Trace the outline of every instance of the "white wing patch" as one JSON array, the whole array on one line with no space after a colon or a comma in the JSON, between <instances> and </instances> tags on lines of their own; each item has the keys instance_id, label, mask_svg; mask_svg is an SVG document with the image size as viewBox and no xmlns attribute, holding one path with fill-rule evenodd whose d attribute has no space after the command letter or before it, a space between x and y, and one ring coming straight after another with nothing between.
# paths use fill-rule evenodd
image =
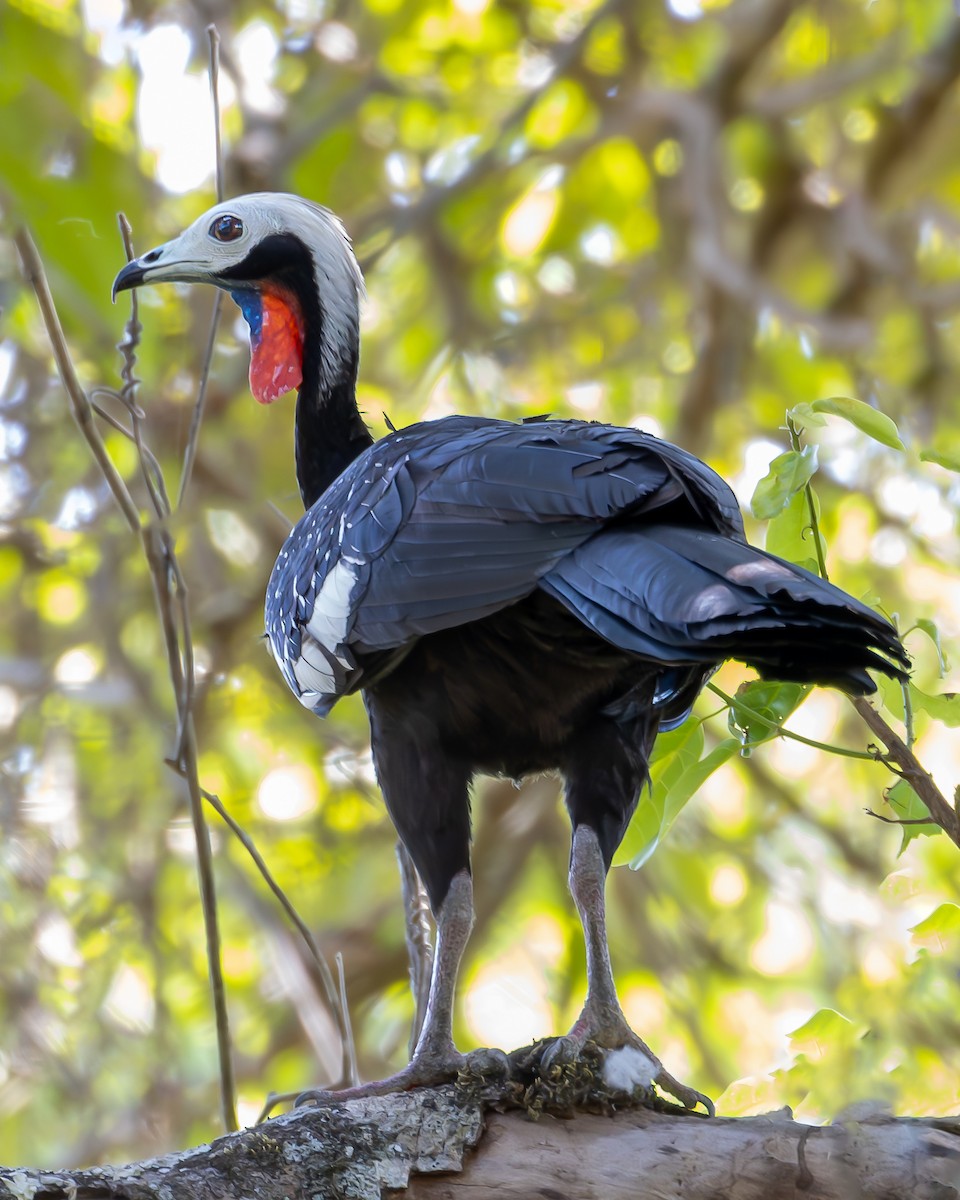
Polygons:
<instances>
[{"instance_id":1,"label":"white wing patch","mask_svg":"<svg viewBox=\"0 0 960 1200\"><path fill-rule=\"evenodd\" d=\"M299 687L299 700L306 707L311 708L322 698L337 694L338 685L334 662L349 670L353 663L342 652L352 611L351 597L357 581L357 570L352 564L340 559L326 576L316 598L310 619L302 630L300 657L292 664L293 675Z\"/></svg>"},{"instance_id":2,"label":"white wing patch","mask_svg":"<svg viewBox=\"0 0 960 1200\"><path fill-rule=\"evenodd\" d=\"M316 598L312 614L304 629L334 656L346 638L348 624L352 609L351 596L357 581L357 572L354 566L341 558L327 575Z\"/></svg>"},{"instance_id":3,"label":"white wing patch","mask_svg":"<svg viewBox=\"0 0 960 1200\"><path fill-rule=\"evenodd\" d=\"M323 697L336 693L336 680L330 663L319 644L305 632L301 641L301 654L293 665L293 674L299 688L298 698L305 707L311 708Z\"/></svg>"}]
</instances>

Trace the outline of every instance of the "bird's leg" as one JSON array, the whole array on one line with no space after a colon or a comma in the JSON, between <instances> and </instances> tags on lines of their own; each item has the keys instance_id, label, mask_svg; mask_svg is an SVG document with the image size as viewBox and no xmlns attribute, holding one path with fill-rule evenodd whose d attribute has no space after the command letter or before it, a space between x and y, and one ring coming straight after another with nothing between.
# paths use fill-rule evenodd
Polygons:
<instances>
[{"instance_id":1,"label":"bird's leg","mask_svg":"<svg viewBox=\"0 0 960 1200\"><path fill-rule=\"evenodd\" d=\"M437 943L426 1010L421 1030L408 1070L415 1068L426 1075L455 1075L463 1061L463 1056L456 1050L452 1035L453 1008L456 984L461 959L474 924L472 880L469 870L461 870L452 880L448 891L437 913Z\"/></svg>"},{"instance_id":2,"label":"bird's leg","mask_svg":"<svg viewBox=\"0 0 960 1200\"><path fill-rule=\"evenodd\" d=\"M472 881L469 869L462 869L452 879L447 893L436 914L437 938L429 996L422 1028L410 1064L388 1078L333 1092L319 1089L303 1092L296 1103L339 1101L394 1092L448 1081L456 1077L467 1059L456 1049L452 1034L453 1006L459 966L474 923Z\"/></svg>"},{"instance_id":3,"label":"bird's leg","mask_svg":"<svg viewBox=\"0 0 960 1200\"><path fill-rule=\"evenodd\" d=\"M587 996L583 1011L571 1036L577 1036L578 1026L583 1026L582 1041L593 1035L593 1030L601 1030L624 1021L614 981L606 931L605 902L606 872L596 834L587 826L581 825L574 829L569 872L569 885L584 932L587 966Z\"/></svg>"},{"instance_id":4,"label":"bird's leg","mask_svg":"<svg viewBox=\"0 0 960 1200\"><path fill-rule=\"evenodd\" d=\"M665 1070L657 1057L627 1023L619 1003L610 960L606 929L605 898L606 867L596 833L588 825L580 824L574 829L569 876L569 886L583 926L586 950L588 987L586 1001L580 1015L568 1034L556 1042L543 1056L542 1065L546 1068L576 1059L588 1040L606 1049L633 1047L649 1060L649 1080L681 1101L685 1107L694 1108L700 1102L712 1116L715 1108L709 1098L677 1081Z\"/></svg>"}]
</instances>

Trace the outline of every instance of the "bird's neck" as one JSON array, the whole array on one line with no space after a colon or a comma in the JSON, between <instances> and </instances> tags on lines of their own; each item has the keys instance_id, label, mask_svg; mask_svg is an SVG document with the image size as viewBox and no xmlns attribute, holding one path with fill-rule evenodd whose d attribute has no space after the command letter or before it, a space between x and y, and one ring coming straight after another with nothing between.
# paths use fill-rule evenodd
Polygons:
<instances>
[{"instance_id":1,"label":"bird's neck","mask_svg":"<svg viewBox=\"0 0 960 1200\"><path fill-rule=\"evenodd\" d=\"M310 508L331 484L374 441L362 419L356 403L356 382L358 362L358 344L332 347L324 341L324 330L320 330L318 336L308 327L304 348L303 379L297 402L295 452L298 483L305 508Z\"/></svg>"},{"instance_id":2,"label":"bird's neck","mask_svg":"<svg viewBox=\"0 0 960 1200\"><path fill-rule=\"evenodd\" d=\"M356 404L355 382L344 380L320 394L309 392L306 381L300 390L297 406L295 447L297 478L304 507L309 509L324 492L361 453L374 442L363 422Z\"/></svg>"}]
</instances>

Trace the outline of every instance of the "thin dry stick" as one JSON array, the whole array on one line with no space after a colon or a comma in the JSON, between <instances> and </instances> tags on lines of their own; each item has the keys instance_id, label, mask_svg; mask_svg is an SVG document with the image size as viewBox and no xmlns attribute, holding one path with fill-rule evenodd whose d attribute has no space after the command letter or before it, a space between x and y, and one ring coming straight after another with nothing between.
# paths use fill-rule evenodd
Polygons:
<instances>
[{"instance_id":1,"label":"thin dry stick","mask_svg":"<svg viewBox=\"0 0 960 1200\"><path fill-rule=\"evenodd\" d=\"M182 708L186 696L185 679L177 630L177 602L174 594L176 572L173 566L176 562L172 538L160 522L150 522L143 529L144 547L150 567L167 650L168 666L173 684L182 725L181 756L182 773L187 785L197 853L197 868L205 930L208 970L215 1014L221 1084L221 1105L224 1124L229 1133L239 1128L236 1112L236 1089L221 959L221 947L211 844L203 813L203 803L199 781L199 764L192 710L189 706Z\"/></svg>"},{"instance_id":2,"label":"thin dry stick","mask_svg":"<svg viewBox=\"0 0 960 1200\"><path fill-rule=\"evenodd\" d=\"M131 436L137 448L142 476L155 512L163 520L169 515L170 507L161 470L154 456L147 450L142 437L142 421L145 415L142 410L135 402L136 389L140 381L136 375L136 354L142 329L139 319L138 296L133 289L130 294L131 314L124 331L124 338L118 346L123 359L121 374L123 385L118 397L128 410L131 420ZM118 221L127 262L135 258L132 234L132 227L125 214L119 213Z\"/></svg>"},{"instance_id":3,"label":"thin dry stick","mask_svg":"<svg viewBox=\"0 0 960 1200\"><path fill-rule=\"evenodd\" d=\"M153 584L179 719L178 756L187 787L197 852L197 871L204 922L207 960L216 1024L223 1122L228 1132L239 1128L236 1112L236 1090L222 960L212 849L203 811L198 756L193 717L194 677L192 634L186 596L186 587L176 556L173 539L165 525L169 510L165 488L152 487L140 425L139 408L134 404L136 355L140 329L135 304L125 332L122 395L128 404L143 474L154 510L154 518L142 526L141 537ZM120 220L128 259L134 254L127 221Z\"/></svg>"},{"instance_id":4,"label":"thin dry stick","mask_svg":"<svg viewBox=\"0 0 960 1200\"><path fill-rule=\"evenodd\" d=\"M172 539L163 524L161 511L157 511L155 520L142 522L136 504L107 452L94 418L94 410L77 377L39 255L28 231L22 228L15 236L25 275L36 293L58 369L78 424L132 532L138 533L149 565L168 654L168 663L179 709L183 696L183 671L174 607L170 590L171 562L175 562ZM209 838L202 820L197 757L192 718L187 714L189 731L184 766L197 835L198 863L210 970L216 1016L224 1123L229 1132L238 1128L234 1100L235 1091L222 974L220 970L220 948ZM124 375L127 385L132 382L136 348L139 331L135 313L125 332L124 355ZM150 490L151 499L157 504L157 493Z\"/></svg>"},{"instance_id":5,"label":"thin dry stick","mask_svg":"<svg viewBox=\"0 0 960 1200\"><path fill-rule=\"evenodd\" d=\"M223 297L222 293L218 288L214 301L209 332L200 377L197 397L193 412L185 450L177 503L177 508L181 507L192 476L198 445L200 428L204 414L208 383L219 324ZM215 173L217 202L222 202L224 195L224 181L219 84L219 33L213 24L206 27L209 43L209 74L213 106L215 146Z\"/></svg>"},{"instance_id":6,"label":"thin dry stick","mask_svg":"<svg viewBox=\"0 0 960 1200\"><path fill-rule=\"evenodd\" d=\"M345 1004L312 934L272 876L250 838L225 810L217 797L200 788L193 711L195 684L193 645L186 584L175 554L172 540L164 527L162 542L150 547L151 564L167 564L161 579L159 569L153 573L172 682L176 693L179 722L176 753L166 763L188 783L194 828L198 843L199 864L209 855L209 837L202 813L202 799L211 804L245 847L260 872L301 935L319 971L342 1040L341 1083L357 1083L355 1055ZM157 517L162 521L171 511L160 467L141 437L142 410L134 403L136 349L141 331L134 292L131 319L122 345L124 389L117 395L131 413L132 430L122 430L137 444L142 466L148 464L156 471L155 481L144 468L144 475ZM218 1020L218 1041L221 1057L222 1096L228 1128L236 1128L233 1074L220 957L218 928L215 921L207 928L211 983ZM177 505L181 503L192 472L215 341L221 296L218 292L186 452ZM223 199L223 169L218 82L219 68L219 35L212 24L207 30L210 43L210 76L215 121L217 193ZM212 866L207 880L201 868L201 890L205 912L208 900L214 903ZM121 214L121 227L128 259L133 257L129 223Z\"/></svg>"},{"instance_id":7,"label":"thin dry stick","mask_svg":"<svg viewBox=\"0 0 960 1200\"><path fill-rule=\"evenodd\" d=\"M222 132L220 115L219 82L220 56L219 57L220 38L216 26L211 23L206 28L209 47L209 77L213 104L215 152L215 173L216 191L218 202L224 199L224 174L222 146Z\"/></svg>"},{"instance_id":8,"label":"thin dry stick","mask_svg":"<svg viewBox=\"0 0 960 1200\"><path fill-rule=\"evenodd\" d=\"M359 1084L359 1074L356 1055L356 1048L349 1013L344 965L342 953L338 951L335 958L337 968L340 1005L344 1018L346 1030L346 1037L344 1041L344 1049L348 1064L349 1073L348 1078L351 1085Z\"/></svg>"},{"instance_id":9,"label":"thin dry stick","mask_svg":"<svg viewBox=\"0 0 960 1200\"><path fill-rule=\"evenodd\" d=\"M722 700L728 709L759 723L778 735L819 750L840 756L868 761L885 762L884 758L877 753L850 749L811 739L787 729L784 725L761 713L746 704L736 696L731 696L709 681L706 686Z\"/></svg>"},{"instance_id":10,"label":"thin dry stick","mask_svg":"<svg viewBox=\"0 0 960 1200\"><path fill-rule=\"evenodd\" d=\"M201 370L197 397L192 416L185 450L177 503L178 508L182 506L187 489L191 480L199 442L199 433L204 413L209 378L218 330L223 298L223 293L217 289L211 314L211 322Z\"/></svg>"},{"instance_id":11,"label":"thin dry stick","mask_svg":"<svg viewBox=\"0 0 960 1200\"><path fill-rule=\"evenodd\" d=\"M355 1085L360 1081L356 1057L355 1043L349 1016L344 966L342 954L338 952L335 958L338 976L340 1004L344 1018L346 1033L343 1041L345 1058L344 1077L351 1086ZM271 1092L266 1098L255 1123L258 1125L264 1122L280 1104L298 1100L304 1092L291 1092L281 1093ZM312 1090L307 1095L316 1096ZM328 1093L333 1096L335 1092Z\"/></svg>"},{"instance_id":12,"label":"thin dry stick","mask_svg":"<svg viewBox=\"0 0 960 1200\"><path fill-rule=\"evenodd\" d=\"M77 376L37 249L30 233L26 228L21 228L14 237L26 279L36 294L60 376L71 403L72 412L131 531L136 533L140 532L140 517L138 509L122 477L111 460L95 423L93 408Z\"/></svg>"},{"instance_id":13,"label":"thin dry stick","mask_svg":"<svg viewBox=\"0 0 960 1200\"><path fill-rule=\"evenodd\" d=\"M909 705L909 693L905 690L905 702L907 741L902 739L865 697L848 697L860 716L887 749L887 755L883 760L889 769L908 782L928 810L932 821L939 826L956 845L960 846L960 788L954 806L950 805L928 772L917 759L912 749L913 736ZM811 529L816 543L820 573L823 578L827 579L827 571L822 551L822 537L811 485L808 481L805 487ZM800 436L788 416L787 423L793 449L800 450ZM901 825L909 822L897 821ZM877 816L868 809L869 814Z\"/></svg>"},{"instance_id":14,"label":"thin dry stick","mask_svg":"<svg viewBox=\"0 0 960 1200\"><path fill-rule=\"evenodd\" d=\"M948 802L932 778L907 745L888 724L878 711L863 697L851 698L854 707L871 730L881 741L887 749L889 761L887 765L896 764L896 773L909 783L926 807L932 820L960 847L960 811Z\"/></svg>"},{"instance_id":15,"label":"thin dry stick","mask_svg":"<svg viewBox=\"0 0 960 1200\"><path fill-rule=\"evenodd\" d=\"M886 816L875 811L869 808L865 808L864 812L868 815L884 823L893 825L904 826L932 825L936 824L932 817L922 818L895 818Z\"/></svg>"},{"instance_id":16,"label":"thin dry stick","mask_svg":"<svg viewBox=\"0 0 960 1200\"><path fill-rule=\"evenodd\" d=\"M178 753L187 787L197 852L197 869L204 923L207 959L217 1035L222 1116L227 1132L239 1129L236 1113L236 1090L222 960L212 849L203 811L197 747L193 719L193 648L185 584L177 561L173 539L165 524L169 509L165 488L153 487L140 425L140 409L134 404L136 355L140 329L135 305L125 332L122 398L128 403L142 470L154 511L154 518L142 525L141 536L154 588L180 724ZM128 223L121 221L128 260L133 252Z\"/></svg>"},{"instance_id":17,"label":"thin dry stick","mask_svg":"<svg viewBox=\"0 0 960 1200\"><path fill-rule=\"evenodd\" d=\"M133 419L143 420L144 414L138 407L125 399L120 391L100 385L90 390L91 407L99 418L136 445L150 470L151 492L155 491L169 513L169 503L159 462L135 431L126 425L101 404L97 402L96 397L108 397L125 406ZM122 342L120 348L124 349Z\"/></svg>"},{"instance_id":18,"label":"thin dry stick","mask_svg":"<svg viewBox=\"0 0 960 1200\"><path fill-rule=\"evenodd\" d=\"M351 1050L352 1034L342 997L324 956L312 933L274 877L253 840L225 807L217 795L201 788L201 796L218 814L247 852L267 885L302 938L322 980L327 1000L338 1026L343 1046L340 1081L336 1085L357 1083L355 1075L351 1074L351 1061L355 1061L355 1053ZM178 774L184 775L183 763L173 758L166 760L167 765Z\"/></svg>"}]
</instances>

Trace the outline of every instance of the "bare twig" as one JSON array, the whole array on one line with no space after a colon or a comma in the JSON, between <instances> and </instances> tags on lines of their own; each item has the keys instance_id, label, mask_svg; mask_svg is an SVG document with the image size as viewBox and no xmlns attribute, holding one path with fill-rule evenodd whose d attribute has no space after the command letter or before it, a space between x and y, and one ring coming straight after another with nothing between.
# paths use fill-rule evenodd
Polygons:
<instances>
[{"instance_id":1,"label":"bare twig","mask_svg":"<svg viewBox=\"0 0 960 1200\"><path fill-rule=\"evenodd\" d=\"M884 823L903 826L927 825L936 824L932 817L922 818L895 818L886 816L876 812L868 807L863 810L866 814Z\"/></svg>"},{"instance_id":2,"label":"bare twig","mask_svg":"<svg viewBox=\"0 0 960 1200\"><path fill-rule=\"evenodd\" d=\"M907 691L905 698L907 741L902 740L865 697L849 697L856 710L887 749L887 755L870 755L883 761L894 773L907 780L931 814L931 819L960 847L960 812L948 803L930 775L915 756L912 749L913 736L912 715ZM827 572L822 550L822 536L809 482L805 487L810 525L817 548L820 575L826 580ZM800 437L792 421L788 416L787 425L794 450L800 449ZM715 691L714 685L708 684Z\"/></svg>"},{"instance_id":3,"label":"bare twig","mask_svg":"<svg viewBox=\"0 0 960 1200\"><path fill-rule=\"evenodd\" d=\"M163 510L156 507L155 518L143 523L132 496L108 454L94 419L94 409L79 382L39 256L28 231L21 229L15 237L27 279L36 293L60 375L81 430L133 533L139 534L153 583L178 710L182 709L184 698L184 670L171 590L175 557L172 539L163 522ZM191 714L180 713L187 729L183 760L197 842L198 870L206 933L208 962L216 1018L221 1077L221 1094L224 1124L229 1132L238 1128L235 1110L235 1090L223 980L220 965L220 943L209 836L203 822L196 745ZM129 397L134 385L135 351L139 332L136 312L125 330L123 379ZM158 503L157 493L150 491L155 507ZM145 478L150 474L144 465Z\"/></svg>"},{"instance_id":4,"label":"bare twig","mask_svg":"<svg viewBox=\"0 0 960 1200\"><path fill-rule=\"evenodd\" d=\"M349 1013L343 957L341 952L337 952L335 959L337 967L340 1008L344 1018L345 1034L343 1041L344 1054L348 1064L347 1080L352 1085L359 1083L359 1075L356 1054L356 1048Z\"/></svg>"},{"instance_id":5,"label":"bare twig","mask_svg":"<svg viewBox=\"0 0 960 1200\"><path fill-rule=\"evenodd\" d=\"M394 239L429 225L434 221L437 210L454 198L468 192L483 178L503 162L503 149L507 136L522 123L540 100L542 93L540 89L531 89L504 118L495 136L484 151L477 156L453 182L429 187L415 204L404 208L391 207L372 211L359 225L356 234L357 242L374 231L390 230L391 235L364 257L361 266L368 271ZM555 48L552 58L550 77L554 81L569 72L580 59L598 25L627 8L626 0L606 0L594 10L574 37Z\"/></svg>"},{"instance_id":6,"label":"bare twig","mask_svg":"<svg viewBox=\"0 0 960 1200\"><path fill-rule=\"evenodd\" d=\"M93 408L77 376L41 261L31 234L25 227L16 232L14 237L26 279L36 294L59 373L70 401L73 414L131 531L140 532L140 516L136 505L123 479L110 457L95 422Z\"/></svg>"},{"instance_id":7,"label":"bare twig","mask_svg":"<svg viewBox=\"0 0 960 1200\"><path fill-rule=\"evenodd\" d=\"M796 115L804 110L831 100L896 65L902 40L894 35L879 43L860 56L831 64L826 68L787 82L767 87L762 93L751 97L748 106L752 113L766 120L775 120Z\"/></svg>"},{"instance_id":8,"label":"bare twig","mask_svg":"<svg viewBox=\"0 0 960 1200\"><path fill-rule=\"evenodd\" d=\"M220 39L216 25L211 23L206 28L209 48L209 78L213 105L215 150L215 169L216 191L218 202L224 199L224 162L222 148L222 134L219 91Z\"/></svg>"},{"instance_id":9,"label":"bare twig","mask_svg":"<svg viewBox=\"0 0 960 1200\"><path fill-rule=\"evenodd\" d=\"M125 399L119 391L102 386L98 386L90 390L91 406L98 417L137 446L143 460L150 468L151 492L155 488L165 510L169 512L169 503L161 468L159 462L134 429L126 425L101 404L97 402L97 397L107 397L125 406L133 419L142 420L144 415L139 406Z\"/></svg>"},{"instance_id":10,"label":"bare twig","mask_svg":"<svg viewBox=\"0 0 960 1200\"><path fill-rule=\"evenodd\" d=\"M777 734L800 743L838 756L876 762L884 762L883 757L877 753L854 750L817 741L791 731L781 724L743 703L738 697L729 695L710 681L706 687L719 696L730 709L747 717L752 721L758 722Z\"/></svg>"},{"instance_id":11,"label":"bare twig","mask_svg":"<svg viewBox=\"0 0 960 1200\"><path fill-rule=\"evenodd\" d=\"M828 577L823 541L819 526L816 508L816 502L812 486L809 480L804 484L803 490L815 547L819 576L827 581ZM798 430L792 419L788 416L786 420L786 426L792 449L799 454L802 447L802 441Z\"/></svg>"},{"instance_id":12,"label":"bare twig","mask_svg":"<svg viewBox=\"0 0 960 1200\"><path fill-rule=\"evenodd\" d=\"M177 508L181 507L191 479L198 447L200 428L204 414L209 378L222 308L223 294L218 288L214 299L209 330L195 403L185 449L177 502ZM215 25L211 24L207 28L209 43L209 74L213 105L215 148L215 165L216 193L218 203L224 199L224 177L219 89L219 53L220 39Z\"/></svg>"},{"instance_id":13,"label":"bare twig","mask_svg":"<svg viewBox=\"0 0 960 1200\"><path fill-rule=\"evenodd\" d=\"M135 290L130 290L131 315L124 329L124 338L118 347L123 358L121 374L123 386L117 397L130 413L132 438L137 448L142 477L155 512L160 519L165 519L171 510L161 470L154 456L147 451L142 435L142 421L145 414L135 400L137 387L140 381L136 376L136 358L142 326L139 320L138 296ZM128 262L134 258L132 227L122 211L117 217L126 256Z\"/></svg>"},{"instance_id":14,"label":"bare twig","mask_svg":"<svg viewBox=\"0 0 960 1200\"><path fill-rule=\"evenodd\" d=\"M122 401L132 404L139 380L136 376L136 355L142 330L142 325L139 320L139 300L135 289L130 292L131 315L124 329L124 338L118 346L124 363L121 372L123 388L120 394ZM125 253L128 262L135 257L132 236L132 227L125 214L121 213L117 216Z\"/></svg>"},{"instance_id":15,"label":"bare twig","mask_svg":"<svg viewBox=\"0 0 960 1200\"><path fill-rule=\"evenodd\" d=\"M197 746L191 704L193 699L187 695L181 645L177 628L177 612L184 616L185 610L179 607L174 595L179 568L176 563L172 537L160 521L152 521L143 528L143 543L152 578L165 641L169 671L173 685L181 724L180 755L183 777L186 781L197 852L197 870L204 921L207 959L216 1024L221 1083L221 1104L224 1123L229 1132L238 1128L235 1103L236 1091L229 1031L229 1023L221 960L221 944L210 838L203 814Z\"/></svg>"},{"instance_id":16,"label":"bare twig","mask_svg":"<svg viewBox=\"0 0 960 1200\"><path fill-rule=\"evenodd\" d=\"M856 697L850 700L862 718L887 749L889 758L898 768L902 778L907 780L927 809L933 822L937 824L956 845L960 846L960 814L945 798L929 773L922 765L911 750L866 698Z\"/></svg>"},{"instance_id":17,"label":"bare twig","mask_svg":"<svg viewBox=\"0 0 960 1200\"><path fill-rule=\"evenodd\" d=\"M197 397L192 416L185 449L177 502L177 507L181 507L192 476L199 443L199 433L204 413L210 372L216 343L223 300L223 293L217 289L212 308L209 332L200 374Z\"/></svg>"},{"instance_id":18,"label":"bare twig","mask_svg":"<svg viewBox=\"0 0 960 1200\"><path fill-rule=\"evenodd\" d=\"M201 788L201 796L218 814L247 852L261 876L300 935L319 973L330 1009L336 1021L343 1045L340 1083L352 1084L357 1080L351 1072L351 1062L356 1056L351 1050L352 1038L346 1008L341 1002L341 991L337 986L324 956L312 933L273 875L254 841L230 813L217 795ZM166 760L167 765L179 775L185 776L183 761L171 758Z\"/></svg>"}]
</instances>

